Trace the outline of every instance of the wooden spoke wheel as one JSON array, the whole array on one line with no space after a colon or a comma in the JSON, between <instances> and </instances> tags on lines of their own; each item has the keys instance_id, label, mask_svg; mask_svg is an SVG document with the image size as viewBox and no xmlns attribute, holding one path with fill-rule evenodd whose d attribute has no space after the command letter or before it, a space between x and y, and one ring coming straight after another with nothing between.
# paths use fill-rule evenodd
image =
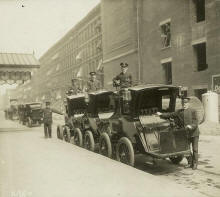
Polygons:
<instances>
[{"instance_id":1,"label":"wooden spoke wheel","mask_svg":"<svg viewBox=\"0 0 220 197\"><path fill-rule=\"evenodd\" d=\"M176 165L180 163L183 159L183 155L177 155L179 156L175 156L169 157L169 158L173 164L177 164Z\"/></svg>"},{"instance_id":2,"label":"wooden spoke wheel","mask_svg":"<svg viewBox=\"0 0 220 197\"><path fill-rule=\"evenodd\" d=\"M106 133L102 133L100 137L99 144L99 153L107 157L110 157L111 159L112 153L112 147L109 135Z\"/></svg>"},{"instance_id":3,"label":"wooden spoke wheel","mask_svg":"<svg viewBox=\"0 0 220 197\"><path fill-rule=\"evenodd\" d=\"M62 140L63 138L63 127L60 125L58 125L57 128L57 138Z\"/></svg>"},{"instance_id":4,"label":"wooden spoke wheel","mask_svg":"<svg viewBox=\"0 0 220 197\"><path fill-rule=\"evenodd\" d=\"M130 140L126 137L122 137L119 141L116 147L116 159L121 162L131 166L134 166L134 151L133 146Z\"/></svg>"},{"instance_id":5,"label":"wooden spoke wheel","mask_svg":"<svg viewBox=\"0 0 220 197\"><path fill-rule=\"evenodd\" d=\"M83 139L81 130L78 128L76 128L74 134L74 144L78 146L82 147L83 143Z\"/></svg>"},{"instance_id":6,"label":"wooden spoke wheel","mask_svg":"<svg viewBox=\"0 0 220 197\"><path fill-rule=\"evenodd\" d=\"M28 123L28 127L32 127L33 122L29 116L28 120L27 125Z\"/></svg>"},{"instance_id":7,"label":"wooden spoke wheel","mask_svg":"<svg viewBox=\"0 0 220 197\"><path fill-rule=\"evenodd\" d=\"M95 144L93 135L91 131L89 130L88 129L85 133L84 142L84 148L91 151L94 151L95 147Z\"/></svg>"},{"instance_id":8,"label":"wooden spoke wheel","mask_svg":"<svg viewBox=\"0 0 220 197\"><path fill-rule=\"evenodd\" d=\"M63 131L63 140L67 142L70 142L71 135L69 127L65 126L65 127Z\"/></svg>"}]
</instances>

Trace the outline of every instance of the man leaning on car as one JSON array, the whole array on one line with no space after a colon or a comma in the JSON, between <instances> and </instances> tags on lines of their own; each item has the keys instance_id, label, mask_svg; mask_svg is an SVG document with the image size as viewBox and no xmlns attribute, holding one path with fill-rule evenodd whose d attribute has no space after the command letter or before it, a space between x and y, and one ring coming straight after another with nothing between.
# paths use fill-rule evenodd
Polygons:
<instances>
[{"instance_id":1,"label":"man leaning on car","mask_svg":"<svg viewBox=\"0 0 220 197\"><path fill-rule=\"evenodd\" d=\"M192 144L192 150L191 155L187 157L188 165L185 167L190 167L194 170L197 169L198 161L198 146L199 136L198 119L196 111L193 109L189 108L189 102L190 98L186 97L182 97L182 109L175 112L169 113L162 113L158 112L157 114L162 118L166 119L169 118L173 118L178 117L181 121L182 125L183 125L185 130L188 132L188 137L190 147Z\"/></svg>"}]
</instances>

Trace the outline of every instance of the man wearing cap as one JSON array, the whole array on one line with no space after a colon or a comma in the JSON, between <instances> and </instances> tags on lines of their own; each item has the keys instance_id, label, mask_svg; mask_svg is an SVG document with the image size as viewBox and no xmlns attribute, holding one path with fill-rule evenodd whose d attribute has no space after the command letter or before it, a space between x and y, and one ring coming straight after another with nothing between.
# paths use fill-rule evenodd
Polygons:
<instances>
[{"instance_id":1,"label":"man wearing cap","mask_svg":"<svg viewBox=\"0 0 220 197\"><path fill-rule=\"evenodd\" d=\"M120 63L121 69L121 73L114 78L113 79L113 86L116 87L120 87L120 89L122 89L127 88L132 86L132 75L127 72L128 68L128 64L126 63Z\"/></svg>"},{"instance_id":2,"label":"man wearing cap","mask_svg":"<svg viewBox=\"0 0 220 197\"><path fill-rule=\"evenodd\" d=\"M67 92L67 95L74 95L78 93L82 92L81 88L80 88L76 78L74 78L71 80L72 84L72 85Z\"/></svg>"},{"instance_id":3,"label":"man wearing cap","mask_svg":"<svg viewBox=\"0 0 220 197\"><path fill-rule=\"evenodd\" d=\"M96 72L90 72L90 79L87 83L87 91L89 92L99 90L101 89L101 82L100 81L96 79Z\"/></svg>"},{"instance_id":4,"label":"man wearing cap","mask_svg":"<svg viewBox=\"0 0 220 197\"><path fill-rule=\"evenodd\" d=\"M52 114L53 112L62 115L62 113L57 110L53 109L51 109L50 104L51 103L47 101L46 103L46 107L47 108L43 109L43 116L44 130L45 138L49 138L47 137L51 138L52 137L51 133L52 129L51 131L52 121Z\"/></svg>"},{"instance_id":5,"label":"man wearing cap","mask_svg":"<svg viewBox=\"0 0 220 197\"><path fill-rule=\"evenodd\" d=\"M188 165L185 167L192 167L193 170L197 169L198 161L198 147L199 135L198 120L196 111L193 109L189 108L189 102L190 98L186 97L182 97L182 109L172 113L163 113L163 114L159 112L158 115L160 115L161 118L173 118L177 117L180 121L184 128L184 130L186 130L188 134L189 145L191 146L192 144L192 150L191 155L187 157Z\"/></svg>"}]
</instances>

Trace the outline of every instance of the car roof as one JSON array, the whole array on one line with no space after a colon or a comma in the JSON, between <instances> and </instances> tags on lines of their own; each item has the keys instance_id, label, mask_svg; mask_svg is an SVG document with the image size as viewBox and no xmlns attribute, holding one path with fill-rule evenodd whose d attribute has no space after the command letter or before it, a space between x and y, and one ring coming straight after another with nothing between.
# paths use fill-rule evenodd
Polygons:
<instances>
[{"instance_id":1,"label":"car roof","mask_svg":"<svg viewBox=\"0 0 220 197\"><path fill-rule=\"evenodd\" d=\"M129 90L136 91L140 91L150 89L166 88L177 89L180 87L172 85L160 84L142 84L144 85L139 85L132 87L129 88Z\"/></svg>"},{"instance_id":2,"label":"car roof","mask_svg":"<svg viewBox=\"0 0 220 197\"><path fill-rule=\"evenodd\" d=\"M85 94L83 93L78 93L80 94L71 95L67 96L68 99L72 99L77 98L85 97Z\"/></svg>"},{"instance_id":3,"label":"car roof","mask_svg":"<svg viewBox=\"0 0 220 197\"><path fill-rule=\"evenodd\" d=\"M102 89L104 90L99 90L87 93L90 95L98 95L106 93L113 93L113 91Z\"/></svg>"},{"instance_id":4,"label":"car roof","mask_svg":"<svg viewBox=\"0 0 220 197\"><path fill-rule=\"evenodd\" d=\"M42 104L41 102L34 102L32 103L26 103L22 105L29 105Z\"/></svg>"}]
</instances>

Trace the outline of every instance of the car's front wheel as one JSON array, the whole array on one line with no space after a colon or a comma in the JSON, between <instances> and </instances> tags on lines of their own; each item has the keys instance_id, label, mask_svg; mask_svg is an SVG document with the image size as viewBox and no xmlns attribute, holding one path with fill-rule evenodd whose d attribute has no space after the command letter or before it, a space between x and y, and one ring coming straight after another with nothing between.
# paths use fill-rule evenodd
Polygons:
<instances>
[{"instance_id":1,"label":"car's front wheel","mask_svg":"<svg viewBox=\"0 0 220 197\"><path fill-rule=\"evenodd\" d=\"M99 140L99 153L107 157L110 157L111 159L112 153L112 147L109 135L106 133L102 133Z\"/></svg>"},{"instance_id":2,"label":"car's front wheel","mask_svg":"<svg viewBox=\"0 0 220 197\"><path fill-rule=\"evenodd\" d=\"M91 131L89 130L88 129L85 133L84 142L84 148L88 150L93 151L95 150L95 144L93 135Z\"/></svg>"},{"instance_id":3,"label":"car's front wheel","mask_svg":"<svg viewBox=\"0 0 220 197\"><path fill-rule=\"evenodd\" d=\"M83 143L83 138L81 130L78 128L76 128L74 134L74 144L78 146L82 147Z\"/></svg>"},{"instance_id":4,"label":"car's front wheel","mask_svg":"<svg viewBox=\"0 0 220 197\"><path fill-rule=\"evenodd\" d=\"M64 130L63 131L63 138L66 142L70 142L71 135L69 127L65 126Z\"/></svg>"},{"instance_id":5,"label":"car's front wheel","mask_svg":"<svg viewBox=\"0 0 220 197\"><path fill-rule=\"evenodd\" d=\"M121 162L131 166L134 166L135 159L134 158L134 151L133 146L130 140L126 137L122 137L119 141L116 147L116 159Z\"/></svg>"}]
</instances>

